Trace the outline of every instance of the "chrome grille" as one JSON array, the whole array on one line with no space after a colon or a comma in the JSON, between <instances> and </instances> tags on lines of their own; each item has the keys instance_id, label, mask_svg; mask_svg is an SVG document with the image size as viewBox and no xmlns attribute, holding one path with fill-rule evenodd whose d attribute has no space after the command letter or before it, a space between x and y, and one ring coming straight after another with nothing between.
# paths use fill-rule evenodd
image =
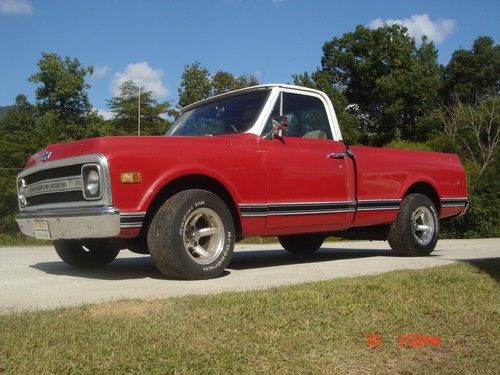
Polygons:
<instances>
[{"instance_id":1,"label":"chrome grille","mask_svg":"<svg viewBox=\"0 0 500 375\"><path fill-rule=\"evenodd\" d=\"M31 211L41 209L45 209L84 206L106 206L111 204L111 196L108 165L105 156L98 154L82 156L41 163L27 169L20 173L17 180L19 203L19 207L21 211ZM84 184L82 170L90 165L95 165L100 177L100 182L103 194L95 199L86 198L84 194Z\"/></svg>"},{"instance_id":2,"label":"chrome grille","mask_svg":"<svg viewBox=\"0 0 500 375\"><path fill-rule=\"evenodd\" d=\"M24 177L26 184L33 184L45 180L51 180L61 178L65 178L68 176L81 176L81 169L84 164L81 163L77 164L60 167L49 169L45 169L31 174Z\"/></svg>"}]
</instances>

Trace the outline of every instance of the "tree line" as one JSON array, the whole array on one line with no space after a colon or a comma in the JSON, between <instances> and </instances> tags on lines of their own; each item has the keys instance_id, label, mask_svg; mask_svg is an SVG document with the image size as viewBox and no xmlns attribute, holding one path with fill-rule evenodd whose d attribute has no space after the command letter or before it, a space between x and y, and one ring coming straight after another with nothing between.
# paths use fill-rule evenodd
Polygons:
<instances>
[{"instance_id":1,"label":"tree line","mask_svg":"<svg viewBox=\"0 0 500 375\"><path fill-rule=\"evenodd\" d=\"M333 102L346 143L457 153L467 169L471 205L467 215L448 221L443 228L444 236L464 238L499 236L500 176L499 148L500 134L500 46L487 36L478 36L470 49L456 49L447 65L439 65L436 46L425 37L418 41L409 36L405 27L393 24L373 30L360 25L353 31L325 42L319 66L315 71L298 73L291 77L292 83L324 91ZM30 103L25 95L17 95L14 105L0 121L0 229L1 233L17 231L13 218L17 208L15 177L29 156L48 144L96 136L132 135L137 133L139 94L142 135L164 134L182 107L208 97L259 83L256 77L245 75L237 76L225 71L210 72L198 62L185 66L178 91L178 103L160 102L146 89L131 81L122 83L119 95L108 100L107 106L114 117L105 120L89 103L87 78L94 68L82 66L77 58L62 57L53 53L43 53L38 63L38 71L27 79L37 85L35 93L36 103Z\"/></svg>"}]
</instances>

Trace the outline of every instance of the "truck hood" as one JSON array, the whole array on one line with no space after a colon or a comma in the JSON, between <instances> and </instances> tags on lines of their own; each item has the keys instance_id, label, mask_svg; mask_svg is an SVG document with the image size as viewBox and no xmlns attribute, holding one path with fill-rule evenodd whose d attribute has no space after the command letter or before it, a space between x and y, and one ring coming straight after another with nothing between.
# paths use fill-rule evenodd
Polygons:
<instances>
[{"instance_id":1,"label":"truck hood","mask_svg":"<svg viewBox=\"0 0 500 375\"><path fill-rule=\"evenodd\" d=\"M92 138L65 143L55 144L51 144L31 156L26 163L25 168L46 162L89 154L101 153L106 156L154 154L161 151L162 155L168 150L175 152L178 150L204 150L208 153L211 148L218 148L224 145L228 145L232 137L246 135L240 134L235 135L225 135L213 137L197 136L187 137L175 136L119 136Z\"/></svg>"}]
</instances>

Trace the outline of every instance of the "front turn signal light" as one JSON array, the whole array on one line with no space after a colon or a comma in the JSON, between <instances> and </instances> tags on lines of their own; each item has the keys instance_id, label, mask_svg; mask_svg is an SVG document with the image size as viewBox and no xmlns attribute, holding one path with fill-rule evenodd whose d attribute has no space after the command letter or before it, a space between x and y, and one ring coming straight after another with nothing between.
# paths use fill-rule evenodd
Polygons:
<instances>
[{"instance_id":1,"label":"front turn signal light","mask_svg":"<svg viewBox=\"0 0 500 375\"><path fill-rule=\"evenodd\" d=\"M141 183L142 181L142 175L140 172L134 171L132 172L121 172L120 177L121 183L130 184L134 184Z\"/></svg>"}]
</instances>

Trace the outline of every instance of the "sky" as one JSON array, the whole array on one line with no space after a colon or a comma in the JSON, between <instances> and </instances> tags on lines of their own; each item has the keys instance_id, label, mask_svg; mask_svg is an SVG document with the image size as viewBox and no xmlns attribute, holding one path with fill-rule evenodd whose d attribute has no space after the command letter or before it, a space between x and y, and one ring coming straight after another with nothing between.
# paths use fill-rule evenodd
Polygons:
<instances>
[{"instance_id":1,"label":"sky","mask_svg":"<svg viewBox=\"0 0 500 375\"><path fill-rule=\"evenodd\" d=\"M0 0L0 106L13 104L17 94L24 93L33 103L35 87L27 78L37 71L37 63L44 51L79 59L83 66L93 65L95 73L86 80L91 86L88 93L92 106L106 115L106 101L117 94L119 84L131 78L151 91L158 100L176 104L182 72L186 65L198 61L212 73L223 70L236 74L254 74L261 83L290 83L292 74L315 70L320 64L323 44L332 38L354 30L357 25L362 24L369 27L378 27L386 23L401 23L408 27L410 34L418 40L423 33L434 41L439 51L439 60L443 65L448 62L454 50L461 48L470 49L475 38L481 35L489 35L498 43L500 39L498 16L500 12L500 1L478 0L405 1L401 0L361 1L307 0L73 0Z\"/></svg>"}]
</instances>

